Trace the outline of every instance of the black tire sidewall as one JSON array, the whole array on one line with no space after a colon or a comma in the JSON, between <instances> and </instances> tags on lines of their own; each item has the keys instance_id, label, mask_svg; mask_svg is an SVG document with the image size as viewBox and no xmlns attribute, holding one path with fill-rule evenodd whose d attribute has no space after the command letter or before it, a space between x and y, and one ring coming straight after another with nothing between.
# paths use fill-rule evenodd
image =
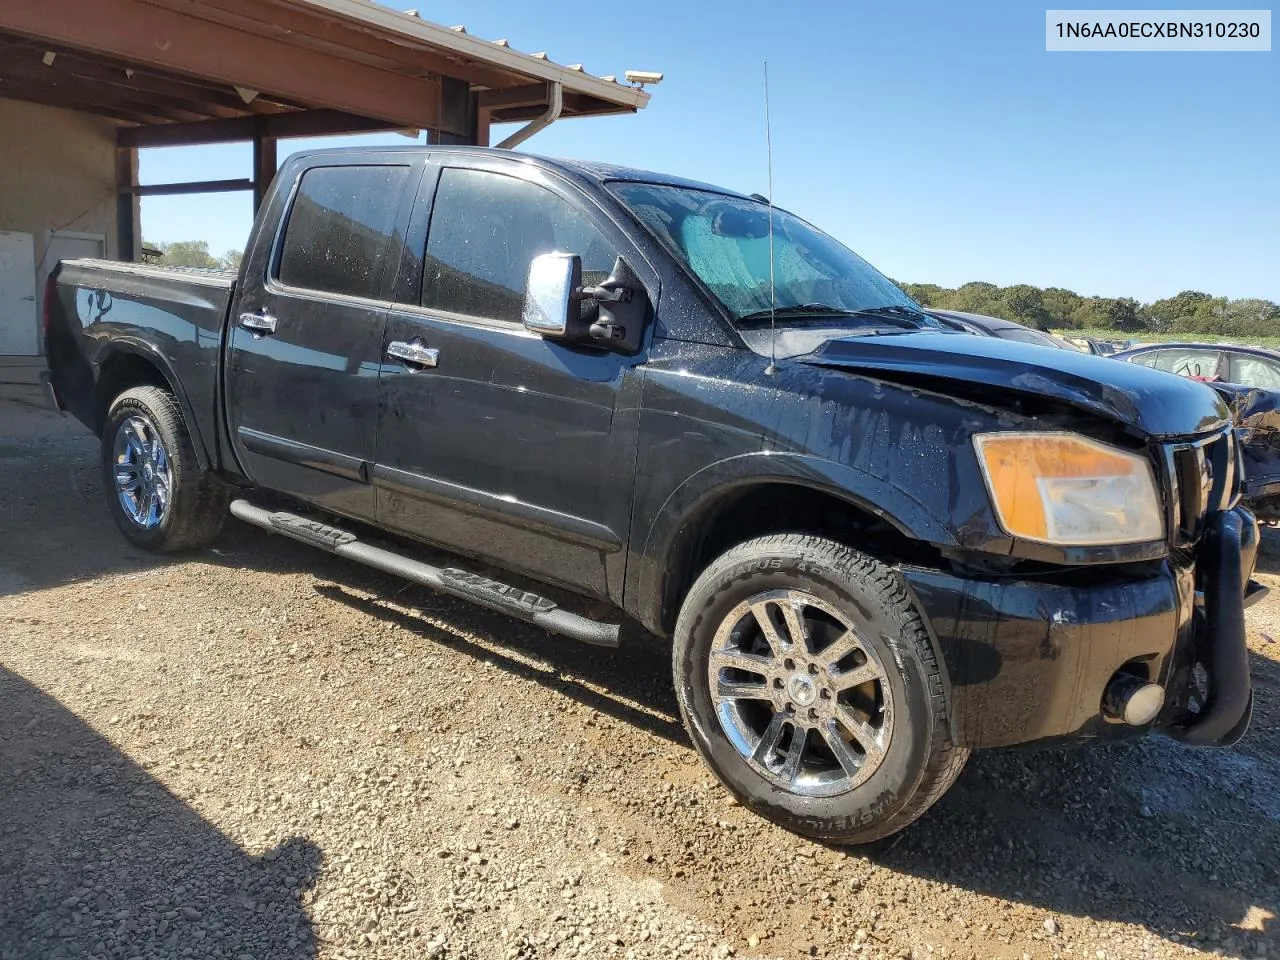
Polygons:
<instances>
[{"instance_id":1,"label":"black tire sidewall","mask_svg":"<svg viewBox=\"0 0 1280 960\"><path fill-rule=\"evenodd\" d=\"M686 612L698 611L689 629L677 629L675 660L677 697L694 744L733 795L746 806L793 831L819 839L854 842L865 832L871 840L885 832L874 829L892 818L916 795L933 752L934 720L926 672L911 641L900 638L902 626L884 595L864 582L847 577L836 565L778 550L745 557L696 584L686 601ZM784 790L754 771L724 734L713 708L707 676L709 651L719 625L734 607L750 596L772 589L804 590L848 615L863 641L873 647L885 668L894 706L890 747L879 768L854 790L833 797L804 797Z\"/></svg>"},{"instance_id":2,"label":"black tire sidewall","mask_svg":"<svg viewBox=\"0 0 1280 960\"><path fill-rule=\"evenodd\" d=\"M163 551L169 543L173 529L179 522L179 511L184 508L183 489L186 485L187 459L184 446L191 446L185 437L176 436L161 412L146 394L157 390L138 389L124 393L112 403L103 430L101 447L104 482L107 487L109 509L118 528L129 541L150 550ZM164 447L172 478L169 504L161 523L152 529L147 529L134 522L121 505L116 485L114 447L119 430L125 421L140 414L157 432Z\"/></svg>"}]
</instances>

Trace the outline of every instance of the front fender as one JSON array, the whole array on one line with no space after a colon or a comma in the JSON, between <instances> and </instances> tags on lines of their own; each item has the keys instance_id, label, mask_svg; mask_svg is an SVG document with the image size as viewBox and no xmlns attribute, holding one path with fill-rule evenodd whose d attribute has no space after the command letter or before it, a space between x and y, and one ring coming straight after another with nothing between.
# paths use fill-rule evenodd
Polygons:
<instances>
[{"instance_id":1,"label":"front fender","mask_svg":"<svg viewBox=\"0 0 1280 960\"><path fill-rule=\"evenodd\" d=\"M706 518L718 503L746 488L767 484L790 484L829 494L885 521L908 538L941 547L953 547L958 544L953 530L923 503L891 483L850 466L806 454L762 451L739 455L712 463L686 479L670 494L647 528L640 551L629 564L624 606L651 631L664 633L666 585L672 576L682 576L684 572L679 554L681 533Z\"/></svg>"}]
</instances>

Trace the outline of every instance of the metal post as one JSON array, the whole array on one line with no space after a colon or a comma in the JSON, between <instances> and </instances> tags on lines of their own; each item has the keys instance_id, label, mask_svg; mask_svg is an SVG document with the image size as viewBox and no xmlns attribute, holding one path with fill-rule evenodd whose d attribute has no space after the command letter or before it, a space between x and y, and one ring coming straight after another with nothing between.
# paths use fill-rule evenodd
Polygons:
<instances>
[{"instance_id":1,"label":"metal post","mask_svg":"<svg viewBox=\"0 0 1280 960\"><path fill-rule=\"evenodd\" d=\"M115 257L120 261L132 262L138 258L138 228L140 201L134 189L138 182L138 150L131 148L117 148L115 168L117 189L116 208L117 228Z\"/></svg>"},{"instance_id":2,"label":"metal post","mask_svg":"<svg viewBox=\"0 0 1280 960\"><path fill-rule=\"evenodd\" d=\"M264 202L270 186L277 172L278 162L277 140L263 135L265 123L259 121L255 126L253 145L254 211L256 215Z\"/></svg>"}]
</instances>

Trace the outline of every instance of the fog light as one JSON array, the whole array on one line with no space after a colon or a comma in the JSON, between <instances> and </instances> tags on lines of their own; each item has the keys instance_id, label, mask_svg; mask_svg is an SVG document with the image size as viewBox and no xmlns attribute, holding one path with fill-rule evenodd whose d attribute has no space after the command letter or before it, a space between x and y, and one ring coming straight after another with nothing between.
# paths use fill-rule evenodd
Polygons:
<instances>
[{"instance_id":1,"label":"fog light","mask_svg":"<svg viewBox=\"0 0 1280 960\"><path fill-rule=\"evenodd\" d=\"M1109 683L1104 694L1102 705L1103 712L1109 719L1135 726L1141 726L1149 723L1157 717L1164 704L1165 691L1161 686L1130 674L1116 674Z\"/></svg>"}]
</instances>

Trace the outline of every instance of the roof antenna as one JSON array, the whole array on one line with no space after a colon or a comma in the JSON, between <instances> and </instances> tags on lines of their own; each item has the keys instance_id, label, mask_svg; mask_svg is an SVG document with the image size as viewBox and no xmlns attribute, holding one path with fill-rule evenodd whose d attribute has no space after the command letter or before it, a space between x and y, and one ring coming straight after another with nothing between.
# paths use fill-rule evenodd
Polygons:
<instances>
[{"instance_id":1,"label":"roof antenna","mask_svg":"<svg viewBox=\"0 0 1280 960\"><path fill-rule=\"evenodd\" d=\"M771 131L769 104L768 65L766 58L764 62L764 100L765 106L768 190L767 202L768 206L768 218L770 301L770 362L764 371L768 376L777 373L776 356L776 296L774 258L774 224L772 196L773 192L772 176Z\"/></svg>"}]
</instances>

